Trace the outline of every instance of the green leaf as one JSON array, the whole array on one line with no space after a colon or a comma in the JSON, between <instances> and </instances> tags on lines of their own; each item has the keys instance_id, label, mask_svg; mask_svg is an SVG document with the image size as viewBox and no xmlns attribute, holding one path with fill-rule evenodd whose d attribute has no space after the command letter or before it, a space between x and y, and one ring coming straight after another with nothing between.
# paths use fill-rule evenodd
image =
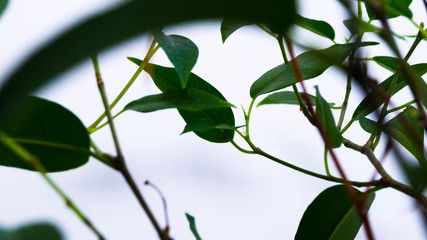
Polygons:
<instances>
[{"instance_id":1,"label":"green leaf","mask_svg":"<svg viewBox=\"0 0 427 240\"><path fill-rule=\"evenodd\" d=\"M320 193L308 207L304 213L299 225L295 238L295 240L308 240L317 239L321 240L325 239L334 240L353 240L356 236L362 224L362 223L358 216L357 211L350 198L344 185L337 185L327 189ZM373 192L368 194L365 201L365 209L369 209L375 197L375 193ZM361 196L361 192L353 188L357 192L359 196Z\"/></svg>"},{"instance_id":2,"label":"green leaf","mask_svg":"<svg viewBox=\"0 0 427 240\"><path fill-rule=\"evenodd\" d=\"M240 28L245 26L253 24L253 22L235 19L224 19L221 24L220 30L221 32L222 42L225 43L226 39L233 33Z\"/></svg>"},{"instance_id":3,"label":"green leaf","mask_svg":"<svg viewBox=\"0 0 427 240\"><path fill-rule=\"evenodd\" d=\"M302 53L294 59L287 63L284 63L272 69L265 73L252 84L250 91L250 95L253 99L260 95L285 88L297 83L297 79L293 71L292 62L297 61L299 65L303 79L306 80L319 76L328 68L333 65L343 62L355 48L363 46L375 45L378 43L370 42L365 42L358 45L353 43L347 44L336 44L328 48L321 50L313 50Z\"/></svg>"},{"instance_id":4,"label":"green leaf","mask_svg":"<svg viewBox=\"0 0 427 240\"><path fill-rule=\"evenodd\" d=\"M382 1L384 5L384 9L387 15L386 17L389 18L394 18L400 16L404 16L408 18L412 18L412 13L409 7L412 2L412 0L370 0L373 4L379 7L381 7L381 3ZM372 20L378 19L374 11L370 8L368 4L365 4L367 9L368 17Z\"/></svg>"},{"instance_id":5,"label":"green leaf","mask_svg":"<svg viewBox=\"0 0 427 240\"><path fill-rule=\"evenodd\" d=\"M90 55L104 50L131 38L162 26L198 20L231 18L263 23L284 31L292 24L295 14L295 5L294 0L285 0L281 1L273 0L218 0L214 1L208 0L137 0L132 1L125 1L70 28L43 46L26 59L8 78L4 79L0 94L0 127L5 119L9 118L14 109L20 108L20 99L27 94L51 82L53 78L68 70L82 61L89 59Z\"/></svg>"},{"instance_id":6,"label":"green leaf","mask_svg":"<svg viewBox=\"0 0 427 240\"><path fill-rule=\"evenodd\" d=\"M209 109L229 107L233 105L213 95L193 88L184 90L178 89L173 89L169 90L164 93L160 94L147 96L137 100L133 101L125 106L124 110L132 110L140 112L152 112L154 111L172 108L177 108L190 111L200 111Z\"/></svg>"},{"instance_id":7,"label":"green leaf","mask_svg":"<svg viewBox=\"0 0 427 240\"><path fill-rule=\"evenodd\" d=\"M294 92L290 91L280 91L282 92L277 92L269 95L261 101L259 102L257 106L260 106L270 104L284 104L299 105L297 98ZM316 97L305 93L301 92L299 93L301 96L306 95L311 99L312 103L316 102ZM306 104L304 98L302 97L303 102Z\"/></svg>"},{"instance_id":8,"label":"green leaf","mask_svg":"<svg viewBox=\"0 0 427 240\"><path fill-rule=\"evenodd\" d=\"M49 223L33 223L13 229L4 229L0 228L0 239L3 240L62 240L64 239L60 231L56 227Z\"/></svg>"},{"instance_id":9,"label":"green leaf","mask_svg":"<svg viewBox=\"0 0 427 240\"><path fill-rule=\"evenodd\" d=\"M399 60L398 59L394 57L384 56L376 56L371 59L377 63L377 64L394 73L396 70L399 64Z\"/></svg>"},{"instance_id":10,"label":"green leaf","mask_svg":"<svg viewBox=\"0 0 427 240\"><path fill-rule=\"evenodd\" d=\"M353 114L352 119L357 120L362 116L366 116L381 106L384 102L383 98L374 91L370 91L367 95L358 106ZM417 64L412 66L412 69L415 74L420 77L426 73L427 73L427 63ZM395 88L392 94L393 95L398 92L406 86L407 86L407 82L403 78L402 74L400 74ZM379 85L378 88L386 90L389 89L394 76L394 74L388 78ZM420 89L426 89L427 87L426 83L423 81L416 82Z\"/></svg>"},{"instance_id":11,"label":"green leaf","mask_svg":"<svg viewBox=\"0 0 427 240\"><path fill-rule=\"evenodd\" d=\"M333 42L335 37L335 32L331 25L324 21L321 21L307 18L303 17L300 15L296 15L295 22L295 24L312 32L316 34L332 40Z\"/></svg>"},{"instance_id":12,"label":"green leaf","mask_svg":"<svg viewBox=\"0 0 427 240\"><path fill-rule=\"evenodd\" d=\"M182 88L185 88L187 84L187 81L192 69L196 63L198 56L199 52L197 46L189 39L185 37L176 35L166 35L162 32L159 31L154 33L154 37L159 45L163 50L175 68L181 80L181 84Z\"/></svg>"},{"instance_id":13,"label":"green leaf","mask_svg":"<svg viewBox=\"0 0 427 240\"><path fill-rule=\"evenodd\" d=\"M245 126L246 125L236 126L231 126L224 124L215 124L210 121L206 120L204 121L192 122L187 124L181 134L184 134L190 132L194 132L199 131L197 132L207 131L215 129L232 130L234 130L233 131L237 129Z\"/></svg>"},{"instance_id":14,"label":"green leaf","mask_svg":"<svg viewBox=\"0 0 427 240\"><path fill-rule=\"evenodd\" d=\"M212 125L225 124L231 126L235 125L234 116L231 107L225 108L211 109L200 111L189 111L178 108L178 111L186 123L204 122L207 121L212 123ZM174 69L151 64L147 64L145 71L149 73L155 84L162 92L165 92L172 89L180 89L180 81L178 75ZM228 142L234 138L234 131L221 129L213 129L206 131L194 131L195 134L208 141L220 143ZM188 80L187 89L193 88L211 94L224 101L226 100L219 91L207 82L191 72ZM134 58L127 58L139 66L142 62L141 60Z\"/></svg>"},{"instance_id":15,"label":"green leaf","mask_svg":"<svg viewBox=\"0 0 427 240\"><path fill-rule=\"evenodd\" d=\"M36 97L27 96L22 99L24 105L19 109L15 109L14 115L1 127L3 131L33 155L37 157L48 172L54 172L67 170L79 167L88 161L90 143L88 134L85 127L80 120L70 111L56 103ZM0 141L0 165L21 168L21 169L34 170L33 166L23 160L2 143Z\"/></svg>"},{"instance_id":16,"label":"green leaf","mask_svg":"<svg viewBox=\"0 0 427 240\"><path fill-rule=\"evenodd\" d=\"M195 222L195 218L191 215L187 213L186 212L186 216L190 226L190 228L192 232L196 239L197 240L201 240L201 238L199 234L198 233Z\"/></svg>"},{"instance_id":17,"label":"green leaf","mask_svg":"<svg viewBox=\"0 0 427 240\"><path fill-rule=\"evenodd\" d=\"M372 133L375 129L377 124L378 123L374 121L363 116L359 118L359 123L363 130L364 130L369 133Z\"/></svg>"},{"instance_id":18,"label":"green leaf","mask_svg":"<svg viewBox=\"0 0 427 240\"><path fill-rule=\"evenodd\" d=\"M393 118L384 125L383 131L398 142L412 154L419 162L419 163L425 167L427 166L426 156L424 152L424 131L419 122L419 113L417 109L412 106L408 107L402 112Z\"/></svg>"},{"instance_id":19,"label":"green leaf","mask_svg":"<svg viewBox=\"0 0 427 240\"><path fill-rule=\"evenodd\" d=\"M336 148L341 146L342 140L342 136L335 124L335 122L330 106L323 98L320 94L320 92L317 86L316 87L316 113L325 132L331 144L332 148Z\"/></svg>"},{"instance_id":20,"label":"green leaf","mask_svg":"<svg viewBox=\"0 0 427 240\"><path fill-rule=\"evenodd\" d=\"M2 15L7 6L9 1L7 0L0 0L0 16Z\"/></svg>"}]
</instances>

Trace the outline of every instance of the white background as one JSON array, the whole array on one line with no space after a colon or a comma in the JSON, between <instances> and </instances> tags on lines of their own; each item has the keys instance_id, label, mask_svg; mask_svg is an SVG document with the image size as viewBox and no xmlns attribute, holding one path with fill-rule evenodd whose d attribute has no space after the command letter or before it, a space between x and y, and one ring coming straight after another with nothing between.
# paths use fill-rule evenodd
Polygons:
<instances>
[{"instance_id":1,"label":"white background","mask_svg":"<svg viewBox=\"0 0 427 240\"><path fill-rule=\"evenodd\" d=\"M161 200L154 190L142 184L147 179L157 185L166 197L171 225L171 235L176 239L194 239L188 227L185 211L195 216L199 232L204 239L246 239L250 240L269 239L293 239L300 219L306 207L321 191L333 184L301 174L259 156L246 155L237 151L231 144L215 144L207 142L190 133L179 136L185 124L174 109L147 114L128 112L117 118L118 132L125 156L132 173L160 222L164 223ZM230 103L247 108L250 102L249 89L252 83L265 72L283 61L276 41L255 27L244 27L222 44L219 29L219 20L165 28L166 34L179 34L190 38L199 47L200 55L193 72L199 75L220 90ZM88 216L108 239L157 239L156 234L120 174L92 158L86 166L70 171L50 175ZM0 82L24 59L38 47L68 27L115 3L111 0L71 1L37 0L27 1L12 0L0 20ZM38 174L18 169L2 167L0 171L0 227L13 227L26 223L42 220L56 223L68 240L97 239L42 179ZM265 151L304 168L323 173L323 146L317 132L299 112L298 107L281 105L256 108L253 114L251 132L254 143ZM370 212L370 218L377 239L426 239L421 219L413 201L401 193L386 188L378 193ZM75 113L88 127L102 112L102 105L95 82L92 66L88 60L62 76L60 80L35 94L60 103ZM101 70L111 102L135 72L136 66L127 60L126 56L143 57L151 39L147 36L141 36L100 54ZM324 20L333 25L337 33L336 42L343 43L348 33L341 22L345 16L337 1L305 0L299 11L303 16ZM306 82L311 93L314 85L319 85L321 93L330 102L341 103L345 86L345 76L337 71L327 71L323 76ZM341 147L337 152L347 174L354 180L369 180L374 172L367 159L354 151ZM116 113L127 103L140 97L158 92L147 75L143 74L116 108ZM291 35L298 42L326 48L331 42L299 29ZM106 152L115 154L108 128L93 134L95 142ZM391 22L397 32L404 34L416 34L416 28L403 18ZM421 0L415 0L411 7L417 22L425 20L426 12ZM367 137L356 124L345 135L359 143L366 141ZM414 63L425 62L426 43L422 42L410 62ZM390 73L371 64L370 71L377 80L384 80ZM405 181L390 158L384 164L392 176ZM356 88L351 97L349 116L363 96ZM171 66L164 54L160 50L153 58L152 63ZM377 52L365 51L367 57L380 53L389 54L385 47L370 47ZM235 109L237 126L244 123L240 109ZM404 54L412 40L399 43ZM356 239L365 239L363 229ZM375 39L373 34L366 34L367 39Z\"/></svg>"}]
</instances>

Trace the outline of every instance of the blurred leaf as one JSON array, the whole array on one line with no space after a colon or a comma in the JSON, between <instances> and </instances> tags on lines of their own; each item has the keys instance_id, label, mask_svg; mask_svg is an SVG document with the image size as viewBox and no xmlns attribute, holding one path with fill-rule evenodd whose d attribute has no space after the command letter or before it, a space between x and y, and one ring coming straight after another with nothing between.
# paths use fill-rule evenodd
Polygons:
<instances>
[{"instance_id":1,"label":"blurred leaf","mask_svg":"<svg viewBox=\"0 0 427 240\"><path fill-rule=\"evenodd\" d=\"M400 16L405 16L408 18L412 18L412 13L409 7L412 2L412 0L369 0L374 4L376 4L379 8L382 1L384 4L384 9L387 14L387 18L394 18ZM366 6L369 18L372 20L378 19L373 10L366 4L365 3Z\"/></svg>"},{"instance_id":2,"label":"blurred leaf","mask_svg":"<svg viewBox=\"0 0 427 240\"><path fill-rule=\"evenodd\" d=\"M377 64L394 73L396 70L399 64L399 60L398 59L394 57L384 56L376 56L371 59L377 63Z\"/></svg>"},{"instance_id":3,"label":"blurred leaf","mask_svg":"<svg viewBox=\"0 0 427 240\"><path fill-rule=\"evenodd\" d=\"M265 73L252 84L250 91L250 96L254 98L260 95L285 88L298 82L293 70L292 62L297 61L299 65L303 79L306 80L319 76L328 68L333 65L343 62L356 47L375 45L378 43L370 42L364 42L357 45L353 43L347 44L336 44L328 48L321 50L313 50L302 53L294 59L287 63L284 63L272 69Z\"/></svg>"},{"instance_id":4,"label":"blurred leaf","mask_svg":"<svg viewBox=\"0 0 427 240\"><path fill-rule=\"evenodd\" d=\"M60 231L56 227L51 224L47 223L33 223L13 229L0 229L0 239L3 240L62 240L64 239Z\"/></svg>"},{"instance_id":5,"label":"blurred leaf","mask_svg":"<svg viewBox=\"0 0 427 240\"><path fill-rule=\"evenodd\" d=\"M358 106L353 114L352 119L357 120L362 116L366 116L381 106L384 102L383 98L374 91L370 91L367 95ZM427 63L417 64L412 66L413 71L416 75L420 77L427 72ZM408 85L401 74L400 74L395 88L392 94L393 95ZM377 88L387 90L389 89L394 76L394 74L388 78L379 85ZM421 89L426 89L427 87L426 82L422 81L417 82Z\"/></svg>"},{"instance_id":6,"label":"blurred leaf","mask_svg":"<svg viewBox=\"0 0 427 240\"><path fill-rule=\"evenodd\" d=\"M207 121L212 123L212 125L225 124L231 126L235 125L234 116L231 107L225 108L211 109L200 111L189 111L181 109L178 109L178 111L186 123L204 122ZM152 64L148 64L145 70L149 73L155 84L162 92L165 92L172 89L180 89L180 80L175 70L176 69L159 66ZM234 131L221 129L213 129L206 131L194 131L195 134L208 141L220 143L228 142L234 138ZM219 91L207 82L191 72L188 80L187 89L193 88L210 94L226 102L226 100ZM142 62L141 60L134 58L127 58L139 66Z\"/></svg>"},{"instance_id":7,"label":"blurred leaf","mask_svg":"<svg viewBox=\"0 0 427 240\"><path fill-rule=\"evenodd\" d=\"M377 123L377 122L367 118L364 116L363 116L359 118L359 123L363 130L364 130L369 133L371 133L375 130Z\"/></svg>"},{"instance_id":8,"label":"blurred leaf","mask_svg":"<svg viewBox=\"0 0 427 240\"><path fill-rule=\"evenodd\" d=\"M342 136L337 127L336 126L334 118L330 108L330 105L323 99L317 86L316 87L316 113L329 140L331 144L332 148L337 148L341 146L342 140Z\"/></svg>"},{"instance_id":9,"label":"blurred leaf","mask_svg":"<svg viewBox=\"0 0 427 240\"><path fill-rule=\"evenodd\" d=\"M374 25L370 23L366 22L362 20L361 25L362 31L365 32L372 32L377 33L381 32L381 28ZM346 19L348 20L344 20L343 22L346 27L352 34L356 34L358 33L357 22L351 19ZM400 35L392 31L392 35L393 35L399 39L404 40L405 40L405 36Z\"/></svg>"},{"instance_id":10,"label":"blurred leaf","mask_svg":"<svg viewBox=\"0 0 427 240\"><path fill-rule=\"evenodd\" d=\"M259 102L257 106L260 106L270 104L284 104L299 105L299 104L294 92L290 91L280 91L282 92L277 92L269 95L261 101ZM312 96L312 95L301 92L300 94L301 96L306 95L311 99L312 103L316 102L316 97ZM306 105L304 98L302 98L303 101Z\"/></svg>"},{"instance_id":11,"label":"blurred leaf","mask_svg":"<svg viewBox=\"0 0 427 240\"><path fill-rule=\"evenodd\" d=\"M417 109L412 106L408 107L402 112L393 118L384 125L383 131L398 142L412 154L418 161L422 166L427 167L427 163L426 156L424 152L424 131L419 122L419 113Z\"/></svg>"},{"instance_id":12,"label":"blurred leaf","mask_svg":"<svg viewBox=\"0 0 427 240\"><path fill-rule=\"evenodd\" d=\"M15 110L18 117L11 119L2 126L2 130L33 155L37 157L48 172L54 172L67 170L79 167L88 161L90 143L88 134L85 127L80 120L70 111L58 104L41 98L28 96L22 99L23 107ZM7 147L0 143L0 165L21 168L21 169L34 170L32 165L23 160Z\"/></svg>"},{"instance_id":13,"label":"blurred leaf","mask_svg":"<svg viewBox=\"0 0 427 240\"><path fill-rule=\"evenodd\" d=\"M333 41L335 37L335 32L331 25L324 21L321 21L307 18L303 17L302 16L297 14L295 20L295 24L312 32L316 34L332 40Z\"/></svg>"},{"instance_id":14,"label":"blurred leaf","mask_svg":"<svg viewBox=\"0 0 427 240\"><path fill-rule=\"evenodd\" d=\"M362 224L362 223L358 216L357 211L350 198L344 185L337 185L327 189L320 193L308 207L304 213L299 225L295 238L295 240L310 240L317 239L321 240L325 239L336 240L353 240L356 236ZM373 192L366 197L365 206L368 211L375 197L375 193ZM356 189L352 188L358 193L359 197L362 193Z\"/></svg>"},{"instance_id":15,"label":"blurred leaf","mask_svg":"<svg viewBox=\"0 0 427 240\"><path fill-rule=\"evenodd\" d=\"M245 26L253 24L253 22L240 20L232 19L224 19L221 24L221 28L220 28L222 40L223 43L225 43L226 39L233 33L240 28Z\"/></svg>"},{"instance_id":16,"label":"blurred leaf","mask_svg":"<svg viewBox=\"0 0 427 240\"><path fill-rule=\"evenodd\" d=\"M232 106L230 103L226 102L211 94L195 89L172 89L160 94L147 96L137 100L133 101L125 106L124 110L132 110L140 112L151 112L171 108L177 108L190 111L200 111L209 109L229 107Z\"/></svg>"},{"instance_id":17,"label":"blurred leaf","mask_svg":"<svg viewBox=\"0 0 427 240\"><path fill-rule=\"evenodd\" d=\"M7 0L0 0L0 16L2 15L5 10L7 6L9 1Z\"/></svg>"},{"instance_id":18,"label":"blurred leaf","mask_svg":"<svg viewBox=\"0 0 427 240\"><path fill-rule=\"evenodd\" d=\"M176 35L166 35L162 32L158 31L154 33L156 41L166 54L178 73L181 80L181 84L182 88L186 88L188 78L197 60L199 52L197 46L189 39L185 37Z\"/></svg>"},{"instance_id":19,"label":"blurred leaf","mask_svg":"<svg viewBox=\"0 0 427 240\"><path fill-rule=\"evenodd\" d=\"M195 218L191 215L187 213L186 212L186 216L190 226L190 228L192 232L196 239L197 240L201 240L201 238L199 234L198 233L195 222Z\"/></svg>"},{"instance_id":20,"label":"blurred leaf","mask_svg":"<svg viewBox=\"0 0 427 240\"><path fill-rule=\"evenodd\" d=\"M295 13L295 5L294 0L284 0L280 1L274 0L218 0L214 1L206 0L137 0L132 1L121 1L116 6L94 16L69 29L45 45L26 59L12 74L3 81L3 85L0 91L0 127L5 119L17 117L13 115L14 109L21 107L19 100L24 96L51 81L55 77L86 59L91 55L111 47L125 40L162 26L197 20L231 18L264 23L284 31L292 24Z\"/></svg>"}]
</instances>

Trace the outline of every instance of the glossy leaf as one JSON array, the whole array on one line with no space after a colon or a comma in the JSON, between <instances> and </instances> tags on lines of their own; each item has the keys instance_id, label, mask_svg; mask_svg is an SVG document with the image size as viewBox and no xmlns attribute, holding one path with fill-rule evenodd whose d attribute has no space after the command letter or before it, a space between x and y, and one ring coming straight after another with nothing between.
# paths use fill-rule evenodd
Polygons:
<instances>
[{"instance_id":1,"label":"glossy leaf","mask_svg":"<svg viewBox=\"0 0 427 240\"><path fill-rule=\"evenodd\" d=\"M190 230L191 230L193 234L196 239L197 240L201 240L201 238L199 234L198 233L195 222L195 218L191 215L187 213L186 212L186 216L190 226Z\"/></svg>"},{"instance_id":2,"label":"glossy leaf","mask_svg":"<svg viewBox=\"0 0 427 240\"><path fill-rule=\"evenodd\" d=\"M383 131L398 142L412 154L413 154L422 166L427 167L427 163L426 156L424 150L424 132L423 128L419 125L419 112L413 107L407 107L403 112L396 116L385 124L383 128Z\"/></svg>"},{"instance_id":3,"label":"glossy leaf","mask_svg":"<svg viewBox=\"0 0 427 240\"><path fill-rule=\"evenodd\" d=\"M307 18L303 17L300 15L296 15L295 22L295 24L312 32L316 34L332 40L332 42L335 38L335 32L331 25L324 21L321 21Z\"/></svg>"},{"instance_id":4,"label":"glossy leaf","mask_svg":"<svg viewBox=\"0 0 427 240\"><path fill-rule=\"evenodd\" d=\"M371 91L362 101L358 106L353 114L352 119L357 120L362 116L366 116L381 106L384 102L383 98L376 93L375 91ZM426 73L427 73L427 66L426 62L421 64L412 65L412 69L415 74L420 77ZM406 82L403 77L401 73L398 79L396 86L392 94L393 95L398 92L406 86L407 86L407 82ZM394 74L388 78L384 81L378 86L381 89L387 90L390 86L394 76ZM417 85L420 85L421 89L426 89L427 87L426 83L423 81L419 81Z\"/></svg>"},{"instance_id":5,"label":"glossy leaf","mask_svg":"<svg viewBox=\"0 0 427 240\"><path fill-rule=\"evenodd\" d=\"M409 7L413 0L370 0L372 3L380 7L380 5L382 1L384 5L384 9L387 15L387 18L394 18L400 16L405 16L409 18L412 18L412 13L409 8ZM378 19L374 11L370 8L368 4L365 4L366 6L369 18L373 20Z\"/></svg>"},{"instance_id":6,"label":"glossy leaf","mask_svg":"<svg viewBox=\"0 0 427 240\"><path fill-rule=\"evenodd\" d=\"M285 0L281 1L273 0L218 0L214 1L206 0L155 0L136 0L132 1L125 1L108 10L82 22L67 30L46 44L28 58L8 77L3 81L3 85L0 91L0 125L16 109L21 107L19 99L49 82L55 77L81 62L88 59L90 55L102 51L126 40L156 28L168 25L197 20L232 18L264 23L284 31L292 24L295 13L295 5L294 0Z\"/></svg>"},{"instance_id":7,"label":"glossy leaf","mask_svg":"<svg viewBox=\"0 0 427 240\"><path fill-rule=\"evenodd\" d=\"M47 223L33 223L13 229L8 229L0 228L0 239L3 240L62 240L64 239L60 231L56 227L51 224Z\"/></svg>"},{"instance_id":8,"label":"glossy leaf","mask_svg":"<svg viewBox=\"0 0 427 240\"><path fill-rule=\"evenodd\" d=\"M231 126L235 125L234 115L230 107L226 108L212 109L200 111L189 111L181 109L177 110L187 124L208 121L212 123L212 125L225 124ZM149 73L155 84L162 92L165 92L172 89L180 89L180 81L175 69L160 66L152 64L148 64L145 70ZM195 134L208 141L221 143L222 142L228 142L234 138L234 131L230 130L216 129L205 131L194 131ZM211 94L224 101L226 100L219 91L207 82L191 72L188 80L187 89L195 88L196 89ZM133 62L139 66L142 62L141 60L134 58L128 58Z\"/></svg>"},{"instance_id":9,"label":"glossy leaf","mask_svg":"<svg viewBox=\"0 0 427 240\"><path fill-rule=\"evenodd\" d=\"M226 39L233 33L240 28L245 26L253 24L253 22L241 20L231 19L224 19L221 24L220 30L221 32L222 42L225 43Z\"/></svg>"},{"instance_id":10,"label":"glossy leaf","mask_svg":"<svg viewBox=\"0 0 427 240\"><path fill-rule=\"evenodd\" d=\"M287 63L284 63L272 69L265 73L252 84L250 91L250 96L254 98L260 95L285 88L297 83L297 79L292 68L292 62L297 61L299 65L303 79L305 80L314 78L320 75L331 66L343 62L348 57L352 50L353 50L359 46L364 46L375 45L378 43L370 42L365 42L358 45L353 43L347 44L336 44L328 48L321 50L313 50L302 53L294 59Z\"/></svg>"},{"instance_id":11,"label":"glossy leaf","mask_svg":"<svg viewBox=\"0 0 427 240\"><path fill-rule=\"evenodd\" d=\"M369 133L373 133L374 129L375 130L377 124L378 123L374 121L363 116L359 118L359 123L363 130L364 130Z\"/></svg>"},{"instance_id":12,"label":"glossy leaf","mask_svg":"<svg viewBox=\"0 0 427 240\"><path fill-rule=\"evenodd\" d=\"M294 92L290 91L283 91L281 92L277 92L269 95L261 101L259 102L257 106L260 106L270 104L284 104L299 105L299 104ZM316 103L316 97L309 94L307 94L310 99L311 99L312 103ZM300 94L301 96L305 95L305 93L301 92ZM302 97L303 102L305 102L304 98Z\"/></svg>"},{"instance_id":13,"label":"glossy leaf","mask_svg":"<svg viewBox=\"0 0 427 240\"><path fill-rule=\"evenodd\" d=\"M184 134L190 132L198 132L207 131L215 129L229 130L233 130L233 131L237 129L245 126L246 125L238 126L231 126L224 124L215 124L210 121L206 120L205 121L201 121L188 123L187 124L181 134Z\"/></svg>"},{"instance_id":14,"label":"glossy leaf","mask_svg":"<svg viewBox=\"0 0 427 240\"><path fill-rule=\"evenodd\" d=\"M172 89L160 94L147 96L137 100L133 101L125 106L124 110L132 110L140 112L152 112L154 111L172 108L177 108L190 111L199 111L218 108L231 107L231 104L211 94L195 89Z\"/></svg>"},{"instance_id":15,"label":"glossy leaf","mask_svg":"<svg viewBox=\"0 0 427 240\"><path fill-rule=\"evenodd\" d=\"M28 97L23 98L24 107L15 110L13 117L3 125L1 130L3 131L33 155L37 157L48 172L54 172L67 170L79 167L88 161L90 143L88 134L85 127L82 123L73 113L56 103L36 97ZM33 166L23 160L2 143L0 143L0 165L21 168L21 169L34 170Z\"/></svg>"},{"instance_id":16,"label":"glossy leaf","mask_svg":"<svg viewBox=\"0 0 427 240\"><path fill-rule=\"evenodd\" d=\"M384 56L376 56L371 59L377 63L377 64L394 73L396 70L399 64L399 60L398 59L394 57Z\"/></svg>"},{"instance_id":17,"label":"glossy leaf","mask_svg":"<svg viewBox=\"0 0 427 240\"><path fill-rule=\"evenodd\" d=\"M341 146L342 140L342 136L337 127L336 126L334 118L329 104L323 99L317 86L316 87L316 113L325 132L331 144L332 148L336 148Z\"/></svg>"},{"instance_id":18,"label":"glossy leaf","mask_svg":"<svg viewBox=\"0 0 427 240\"><path fill-rule=\"evenodd\" d=\"M0 0L0 16L2 15L5 10L7 6L9 1L7 0Z\"/></svg>"},{"instance_id":19,"label":"glossy leaf","mask_svg":"<svg viewBox=\"0 0 427 240\"><path fill-rule=\"evenodd\" d=\"M327 189L320 193L308 207L304 213L299 225L295 238L297 240L327 239L332 240L353 240L356 236L362 224L362 223L358 216L357 211L350 198L344 185L337 185ZM365 203L366 209L369 209L375 197L375 193L370 193L367 197ZM358 193L359 197L362 193L356 189L352 188Z\"/></svg>"},{"instance_id":20,"label":"glossy leaf","mask_svg":"<svg viewBox=\"0 0 427 240\"><path fill-rule=\"evenodd\" d=\"M197 46L189 39L185 37L177 35L166 35L162 32L159 31L154 33L154 37L159 45L163 50L175 68L181 80L181 84L182 88L186 88L187 81L192 69L194 66L197 60L199 52Z\"/></svg>"}]
</instances>

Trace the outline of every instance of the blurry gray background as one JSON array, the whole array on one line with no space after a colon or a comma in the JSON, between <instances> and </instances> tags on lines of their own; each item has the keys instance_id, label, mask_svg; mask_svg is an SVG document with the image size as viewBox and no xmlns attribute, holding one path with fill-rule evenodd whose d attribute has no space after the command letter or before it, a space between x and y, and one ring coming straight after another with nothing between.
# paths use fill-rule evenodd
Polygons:
<instances>
[{"instance_id":1,"label":"blurry gray background","mask_svg":"<svg viewBox=\"0 0 427 240\"><path fill-rule=\"evenodd\" d=\"M204 141L192 133L180 135L185 123L174 109L147 114L127 112L115 120L126 160L136 181L161 223L164 223L161 199L153 189L142 185L148 179L159 187L167 199L172 235L175 239L194 239L189 229L185 211L195 216L199 232L204 240L228 240L293 239L299 222L306 207L323 190L333 184L294 171L259 156L246 155L238 151L230 144L215 144ZM248 107L250 102L249 89L252 83L265 72L283 61L276 41L254 26L241 28L222 45L219 28L221 21L208 21L199 23L165 27L166 34L179 34L190 38L199 47L200 55L193 71L216 87L234 105ZM108 239L157 239L156 234L120 174L92 158L88 164L75 170L50 175L87 215ZM27 1L12 0L0 21L0 82L30 53L66 28L101 10L118 3L111 0L71 1L37 0ZM10 227L41 220L53 222L60 228L68 240L97 239L42 179L38 174L13 168L0 167L0 227ZM252 117L251 133L254 143L267 152L299 166L324 174L323 145L317 132L300 113L298 107L279 105L255 108ZM371 208L370 217L375 235L378 239L426 239L421 219L412 200L399 192L387 189L379 192ZM88 126L104 111L95 82L92 66L89 60L61 76L61 80L34 94L57 102L70 109ZM136 66L125 58L129 56L143 58L152 38L146 34L100 54L100 65L110 102L114 99L136 70ZM346 17L336 0L304 0L298 11L304 16L329 22L336 30L336 42L343 43L348 34L341 21ZM321 93L328 101L341 104L344 95L345 77L342 73L330 70L320 77L306 82L310 92L314 92L313 86L319 84ZM374 170L362 155L342 147L337 152L340 160L352 180L369 180ZM117 112L130 101L159 91L144 72L113 112ZM323 48L333 44L304 30L294 29L292 35L299 42ZM109 130L105 128L92 136L104 152L115 153ZM416 34L416 29L407 19L391 20L393 28L401 34ZM345 135L359 143L363 143L367 137L356 124ZM417 22L425 19L425 10L421 0L415 0L411 7ZM411 60L412 64L425 61L426 45L423 41ZM370 63L371 74L382 82L390 73ZM404 181L391 157L384 164L393 176ZM349 116L363 96L356 88L351 96ZM171 66L163 52L159 51L153 58L152 63ZM367 58L380 52L384 55L390 54L386 47L375 47L377 52L365 52ZM244 124L241 109L235 108L236 125ZM412 41L398 42L405 53ZM366 39L377 40L373 34L367 34ZM365 239L363 229L356 239ZM401 99L410 99L402 92ZM331 163L333 173L337 174Z\"/></svg>"}]
</instances>

